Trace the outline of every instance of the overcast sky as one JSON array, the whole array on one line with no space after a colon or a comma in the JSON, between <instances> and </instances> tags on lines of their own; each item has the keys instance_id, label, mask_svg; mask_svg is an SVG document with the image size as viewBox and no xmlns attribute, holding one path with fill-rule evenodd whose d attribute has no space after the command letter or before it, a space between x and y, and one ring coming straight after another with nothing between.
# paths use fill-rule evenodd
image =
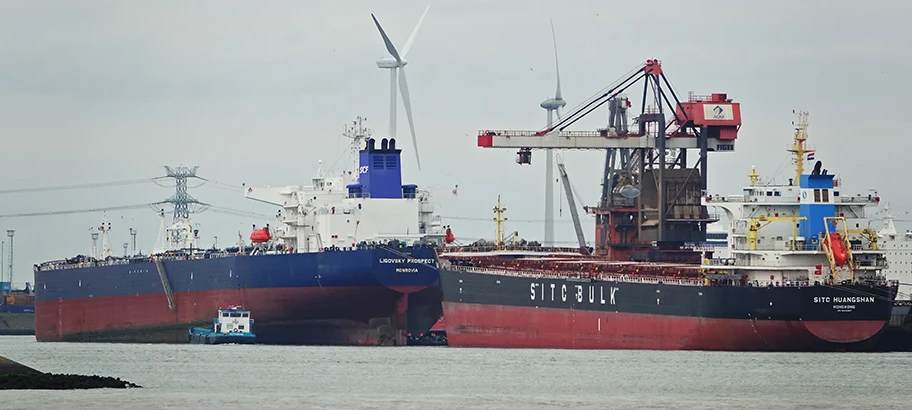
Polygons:
<instances>
[{"instance_id":1,"label":"overcast sky","mask_svg":"<svg viewBox=\"0 0 912 410\"><path fill-rule=\"evenodd\" d=\"M874 187L898 211L912 210L907 184L905 126L912 60L908 46L910 5L904 2L768 1L672 1L632 2L523 0L519 1L434 1L408 57L407 74L423 166L419 174L410 144L404 144L405 181L439 188L439 214L451 217L487 219L499 193L512 223L506 228L530 239L541 239L542 225L526 221L543 219L544 163L533 154L533 166L515 165L513 151L477 149L474 136L479 129L540 129L547 115L537 104L554 94L555 75L549 18L554 20L560 57L563 94L568 110L651 57L660 59L678 94L723 92L742 104L743 123L736 152L710 154L710 191L737 194L753 163L764 177L784 180L792 173L784 150L792 136L792 109L810 110L810 139L825 167L842 178L846 192L860 193ZM321 159L326 168L342 169L346 147L340 132L344 123L365 115L377 138L386 136L389 119L389 74L375 65L387 52L369 14L373 12L400 49L428 3L424 1L375 2L249 1L0 2L0 190L148 178L163 175L163 165L199 165L199 175L225 184L282 185L307 184ZM101 222L100 212L29 218L0 218L0 230L15 229L15 283L32 281L31 264L89 252L89 229ZM167 198L173 189L149 183L103 188L0 195L0 215L22 212L87 209L147 203ZM122 253L130 227L138 229L137 248L150 251L160 222L152 210L109 211L115 252ZM196 216L203 245L236 243L238 230L248 237L251 224L270 222L262 218L230 216L209 211ZM597 204L603 153L569 152L564 155L570 179L588 204ZM218 206L272 215L274 207L248 200L226 186L212 183L190 190L197 199ZM493 222L449 219L459 238L493 236ZM575 237L565 201L556 228L557 240L571 243ZM573 127L580 130L604 127L608 111L600 109ZM400 98L398 135L406 142L408 129ZM585 217L587 240L593 240L593 219Z\"/></svg>"}]
</instances>

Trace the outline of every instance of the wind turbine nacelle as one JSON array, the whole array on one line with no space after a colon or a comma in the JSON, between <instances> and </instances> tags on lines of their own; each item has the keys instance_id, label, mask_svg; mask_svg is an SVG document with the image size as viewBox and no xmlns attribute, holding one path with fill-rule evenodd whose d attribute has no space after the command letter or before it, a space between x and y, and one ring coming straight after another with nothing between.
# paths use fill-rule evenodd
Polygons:
<instances>
[{"instance_id":1,"label":"wind turbine nacelle","mask_svg":"<svg viewBox=\"0 0 912 410\"><path fill-rule=\"evenodd\" d=\"M539 105L543 108L547 110L555 110L562 107L566 106L566 101L562 99L551 98L544 101Z\"/></svg>"},{"instance_id":2,"label":"wind turbine nacelle","mask_svg":"<svg viewBox=\"0 0 912 410\"><path fill-rule=\"evenodd\" d=\"M396 68L403 66L407 64L407 60L404 60L400 63L393 58L385 57L377 60L377 64L379 68L389 69Z\"/></svg>"}]
</instances>

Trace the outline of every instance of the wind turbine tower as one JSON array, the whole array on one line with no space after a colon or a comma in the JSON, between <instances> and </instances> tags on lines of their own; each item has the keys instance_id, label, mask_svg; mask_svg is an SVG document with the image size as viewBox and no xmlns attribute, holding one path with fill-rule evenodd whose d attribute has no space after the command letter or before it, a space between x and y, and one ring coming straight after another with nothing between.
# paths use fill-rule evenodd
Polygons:
<instances>
[{"instance_id":1,"label":"wind turbine tower","mask_svg":"<svg viewBox=\"0 0 912 410\"><path fill-rule=\"evenodd\" d=\"M414 41L416 35L430 6L428 5L411 34L405 43L400 54L373 14L371 16L382 37L386 47L391 56L376 60L379 68L390 70L390 115L389 138L395 138L397 129L397 79L407 116L416 157L417 165L420 171L420 159L418 153L417 143L406 77L404 67L409 62L405 59Z\"/></svg>"},{"instance_id":2,"label":"wind turbine tower","mask_svg":"<svg viewBox=\"0 0 912 410\"><path fill-rule=\"evenodd\" d=\"M543 246L554 246L554 171L553 154L552 149L545 149L546 162L545 189L545 216L544 220L545 228ZM551 128L553 123L554 117L560 118L559 110L567 104L562 97L561 92L558 57L557 52L555 32L552 19L551 24L552 37L554 48L557 82L555 96L544 101L539 105L547 111L547 128Z\"/></svg>"}]
</instances>

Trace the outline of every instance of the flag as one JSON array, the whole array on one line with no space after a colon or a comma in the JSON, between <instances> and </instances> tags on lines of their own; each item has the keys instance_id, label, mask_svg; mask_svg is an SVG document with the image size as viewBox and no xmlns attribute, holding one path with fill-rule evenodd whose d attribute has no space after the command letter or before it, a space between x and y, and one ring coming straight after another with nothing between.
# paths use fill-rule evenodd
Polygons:
<instances>
[{"instance_id":1,"label":"flag","mask_svg":"<svg viewBox=\"0 0 912 410\"><path fill-rule=\"evenodd\" d=\"M807 154L807 160L809 161L813 161L815 158L815 153L816 152L812 151Z\"/></svg>"}]
</instances>

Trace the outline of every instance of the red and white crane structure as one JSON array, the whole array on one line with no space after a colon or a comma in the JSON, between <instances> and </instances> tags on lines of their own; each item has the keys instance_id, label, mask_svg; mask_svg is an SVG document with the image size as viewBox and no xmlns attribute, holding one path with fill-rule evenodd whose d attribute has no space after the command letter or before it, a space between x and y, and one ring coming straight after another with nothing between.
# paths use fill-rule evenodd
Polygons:
<instances>
[{"instance_id":1,"label":"red and white crane structure","mask_svg":"<svg viewBox=\"0 0 912 410\"><path fill-rule=\"evenodd\" d=\"M659 60L649 59L625 78L581 104L547 127L536 131L496 130L481 130L477 137L478 147L517 149L517 163L530 164L533 149L552 149L607 150L601 198L598 207L585 207L588 213L596 215L596 254L619 260L658 260L685 256L684 252L674 257L675 251L684 249L686 244L705 242L706 223L717 220L700 202L707 189L707 152L733 152L741 122L740 105L721 93L704 96L690 95L687 101L680 101L666 77ZM568 127L607 103L611 113L608 127L591 131L569 131ZM624 113L630 105L623 93L642 80L643 84L643 97L639 115L633 120L634 130L627 130ZM687 150L697 150L700 158L688 168ZM675 154L669 162L668 153Z\"/></svg>"}]
</instances>

